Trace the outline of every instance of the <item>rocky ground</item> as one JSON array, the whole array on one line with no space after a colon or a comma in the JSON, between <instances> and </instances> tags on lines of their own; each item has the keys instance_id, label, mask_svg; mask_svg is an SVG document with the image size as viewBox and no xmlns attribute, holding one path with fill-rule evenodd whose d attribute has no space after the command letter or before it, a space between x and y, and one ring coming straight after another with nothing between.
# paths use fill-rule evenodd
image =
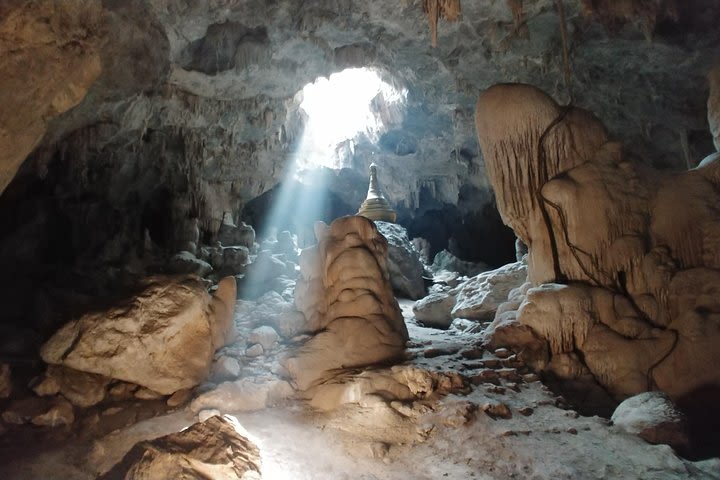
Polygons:
<instances>
[{"instance_id":1,"label":"rocky ground","mask_svg":"<svg viewBox=\"0 0 720 480\"><path fill-rule=\"evenodd\" d=\"M285 383L278 360L288 348L288 341L271 342L262 354L250 358L245 344L225 347L245 356L240 371L222 374L238 376L247 385L274 385L263 394L247 395L212 396L214 384L202 384L182 406L170 408L164 400L126 400L81 410L73 427L14 426L0 438L0 477L10 479L63 478L92 479L112 468L136 442L176 432L215 412L235 416L260 448L264 479L435 479L439 478L472 479L531 478L536 479L647 478L720 478L720 459L691 462L680 458L667 445L652 445L619 429L604 418L580 416L564 399L555 395L508 350L486 351L480 345L484 324L456 319L447 331L419 326L414 319L411 301L399 301L411 336L407 360L400 365L347 372L336 382L359 386L363 378L377 379L389 371L424 371L433 374L435 393L413 401L385 401L381 395L364 395L356 401L342 403L331 411L323 411L277 386ZM236 322L241 334L256 327L257 316L244 301L236 311ZM452 380L451 394L438 394L443 378Z\"/></svg>"}]
</instances>

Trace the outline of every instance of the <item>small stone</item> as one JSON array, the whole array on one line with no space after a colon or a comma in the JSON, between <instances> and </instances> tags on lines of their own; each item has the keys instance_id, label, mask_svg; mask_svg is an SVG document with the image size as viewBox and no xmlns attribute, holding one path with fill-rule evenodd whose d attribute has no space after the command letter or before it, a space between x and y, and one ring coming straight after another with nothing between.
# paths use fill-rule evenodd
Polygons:
<instances>
[{"instance_id":1,"label":"small stone","mask_svg":"<svg viewBox=\"0 0 720 480\"><path fill-rule=\"evenodd\" d=\"M484 366L487 368L496 369L501 367L501 364L500 360L496 359L485 359L487 360L483 360Z\"/></svg>"},{"instance_id":2,"label":"small stone","mask_svg":"<svg viewBox=\"0 0 720 480\"><path fill-rule=\"evenodd\" d=\"M38 396L52 396L57 395L60 391L60 384L57 378L45 376L40 382L35 385L32 389Z\"/></svg>"},{"instance_id":3,"label":"small stone","mask_svg":"<svg viewBox=\"0 0 720 480\"><path fill-rule=\"evenodd\" d=\"M509 382L505 384L506 387L516 392L520 392L520 388L518 384L513 382Z\"/></svg>"},{"instance_id":4,"label":"small stone","mask_svg":"<svg viewBox=\"0 0 720 480\"><path fill-rule=\"evenodd\" d=\"M513 368L502 368L496 371L500 378L511 381L519 381L521 378L517 372L517 370Z\"/></svg>"},{"instance_id":5,"label":"small stone","mask_svg":"<svg viewBox=\"0 0 720 480\"><path fill-rule=\"evenodd\" d=\"M135 391L139 388L138 385L126 382L119 382L111 387L108 392L109 396L114 400L123 400L127 399L132 398Z\"/></svg>"},{"instance_id":6,"label":"small stone","mask_svg":"<svg viewBox=\"0 0 720 480\"><path fill-rule=\"evenodd\" d=\"M246 356L251 357L257 357L263 355L264 351L262 345L258 344L255 344L250 347L246 349L245 354Z\"/></svg>"},{"instance_id":7,"label":"small stone","mask_svg":"<svg viewBox=\"0 0 720 480\"><path fill-rule=\"evenodd\" d=\"M445 356L452 355L458 351L450 349L445 348L430 348L425 350L423 354L424 358L435 358L441 356Z\"/></svg>"},{"instance_id":8,"label":"small stone","mask_svg":"<svg viewBox=\"0 0 720 480\"><path fill-rule=\"evenodd\" d=\"M572 427L571 427L566 430L568 434L569 433L575 435L578 433L576 429Z\"/></svg>"},{"instance_id":9,"label":"small stone","mask_svg":"<svg viewBox=\"0 0 720 480\"><path fill-rule=\"evenodd\" d=\"M253 330L248 337L248 343L261 345L264 351L269 351L279 341L279 336L275 329L269 326L262 326Z\"/></svg>"},{"instance_id":10,"label":"small stone","mask_svg":"<svg viewBox=\"0 0 720 480\"><path fill-rule=\"evenodd\" d=\"M237 359L226 356L222 356L213 363L211 377L217 380L224 380L235 379L239 376L241 369L240 365Z\"/></svg>"},{"instance_id":11,"label":"small stone","mask_svg":"<svg viewBox=\"0 0 720 480\"><path fill-rule=\"evenodd\" d=\"M485 388L488 393L492 393L501 395L505 394L506 390L504 387L503 387L490 384Z\"/></svg>"},{"instance_id":12,"label":"small stone","mask_svg":"<svg viewBox=\"0 0 720 480\"><path fill-rule=\"evenodd\" d=\"M499 348L494 351L494 355L498 357L499 358L504 359L509 357L513 354L512 353L511 351L505 348Z\"/></svg>"},{"instance_id":13,"label":"small stone","mask_svg":"<svg viewBox=\"0 0 720 480\"><path fill-rule=\"evenodd\" d=\"M58 397L50 408L49 410L32 418L31 422L35 425L53 427L72 424L75 420L73 407L72 404L63 398Z\"/></svg>"},{"instance_id":14,"label":"small stone","mask_svg":"<svg viewBox=\"0 0 720 480\"><path fill-rule=\"evenodd\" d=\"M506 419L512 418L512 413L510 409L506 404L502 403L487 403L482 406L482 410L491 417L494 418L498 417Z\"/></svg>"},{"instance_id":15,"label":"small stone","mask_svg":"<svg viewBox=\"0 0 720 480\"><path fill-rule=\"evenodd\" d=\"M182 405L188 402L190 398L192 393L192 389L184 389L176 392L169 397L166 403L169 407L174 408Z\"/></svg>"},{"instance_id":16,"label":"small stone","mask_svg":"<svg viewBox=\"0 0 720 480\"><path fill-rule=\"evenodd\" d=\"M203 422L213 416L221 416L222 414L219 410L215 409L204 409L206 410L201 410L198 414L198 416L199 422Z\"/></svg>"},{"instance_id":17,"label":"small stone","mask_svg":"<svg viewBox=\"0 0 720 480\"><path fill-rule=\"evenodd\" d=\"M111 407L102 411L101 414L103 416L107 416L114 415L124 410L120 407Z\"/></svg>"},{"instance_id":18,"label":"small stone","mask_svg":"<svg viewBox=\"0 0 720 480\"><path fill-rule=\"evenodd\" d=\"M480 384L489 382L492 383L497 382L498 376L497 372L495 370L485 369L470 378L471 382L475 385L480 385Z\"/></svg>"},{"instance_id":19,"label":"small stone","mask_svg":"<svg viewBox=\"0 0 720 480\"><path fill-rule=\"evenodd\" d=\"M146 400L155 400L164 397L164 395L144 387L139 389L134 393L134 397L139 399Z\"/></svg>"},{"instance_id":20,"label":"small stone","mask_svg":"<svg viewBox=\"0 0 720 480\"><path fill-rule=\"evenodd\" d=\"M531 383L535 382L540 381L540 377L535 373L529 373L522 375L522 377L523 381L527 383Z\"/></svg>"},{"instance_id":21,"label":"small stone","mask_svg":"<svg viewBox=\"0 0 720 480\"><path fill-rule=\"evenodd\" d=\"M525 416L529 416L533 414L534 413L534 409L530 407L524 407L518 410L518 411L521 415Z\"/></svg>"},{"instance_id":22,"label":"small stone","mask_svg":"<svg viewBox=\"0 0 720 480\"><path fill-rule=\"evenodd\" d=\"M463 358L470 360L481 359L483 355L483 349L481 348L472 348L474 349L465 350L461 352L460 353Z\"/></svg>"},{"instance_id":23,"label":"small stone","mask_svg":"<svg viewBox=\"0 0 720 480\"><path fill-rule=\"evenodd\" d=\"M0 364L0 398L8 398L12 391L12 383L10 366L7 364Z\"/></svg>"}]
</instances>

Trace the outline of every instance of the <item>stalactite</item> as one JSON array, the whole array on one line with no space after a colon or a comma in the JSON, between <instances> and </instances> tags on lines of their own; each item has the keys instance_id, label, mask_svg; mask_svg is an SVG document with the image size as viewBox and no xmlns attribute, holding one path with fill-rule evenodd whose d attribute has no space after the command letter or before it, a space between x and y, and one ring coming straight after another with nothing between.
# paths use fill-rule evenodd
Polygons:
<instances>
[{"instance_id":1,"label":"stalactite","mask_svg":"<svg viewBox=\"0 0 720 480\"><path fill-rule=\"evenodd\" d=\"M424 0L423 5L423 12L428 16L431 32L431 43L433 47L437 47L437 31L438 21L441 19L451 22L458 21L461 11L460 0Z\"/></svg>"}]
</instances>

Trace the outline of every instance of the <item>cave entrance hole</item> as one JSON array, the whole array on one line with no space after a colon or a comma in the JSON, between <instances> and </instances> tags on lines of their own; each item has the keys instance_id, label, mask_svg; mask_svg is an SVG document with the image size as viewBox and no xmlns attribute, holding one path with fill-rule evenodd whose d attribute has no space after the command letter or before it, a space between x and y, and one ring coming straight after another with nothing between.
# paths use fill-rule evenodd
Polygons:
<instances>
[{"instance_id":1,"label":"cave entrance hole","mask_svg":"<svg viewBox=\"0 0 720 480\"><path fill-rule=\"evenodd\" d=\"M355 145L372 148L386 130L402 120L408 89L395 87L389 75L369 68L349 68L325 77L320 77L304 86L295 98L303 128L282 180L269 194L249 202L242 216L260 226L261 236L272 238L275 233L285 230L297 234L303 244L314 242L313 225L316 220L331 221L338 216L354 213L360 205L346 205L338 195L340 181L336 177L341 169L353 169L363 174L357 178L366 178L366 166L359 160L355 166ZM362 185L361 190L365 190L367 185Z\"/></svg>"},{"instance_id":2,"label":"cave entrance hole","mask_svg":"<svg viewBox=\"0 0 720 480\"><path fill-rule=\"evenodd\" d=\"M368 68L349 68L326 77L320 77L302 88L302 100L299 106L304 115L304 129L296 161L298 172L320 167L338 169L351 166L356 142L362 141L362 137L371 143L376 143L389 124L398 121L407 97L407 89L397 88L384 80L378 71Z\"/></svg>"}]
</instances>

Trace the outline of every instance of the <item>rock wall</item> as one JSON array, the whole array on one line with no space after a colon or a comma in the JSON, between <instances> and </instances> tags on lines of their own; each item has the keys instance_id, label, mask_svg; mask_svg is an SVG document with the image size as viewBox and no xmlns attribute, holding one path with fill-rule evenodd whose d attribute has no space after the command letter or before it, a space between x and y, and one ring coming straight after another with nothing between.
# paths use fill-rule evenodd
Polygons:
<instances>
[{"instance_id":1,"label":"rock wall","mask_svg":"<svg viewBox=\"0 0 720 480\"><path fill-rule=\"evenodd\" d=\"M549 344L550 357L535 359L537 366L570 378L580 374L585 366L618 399L656 388L679 400L695 395L698 391L720 388L720 375L706 367L719 361L720 330L716 327L720 306L712 299L720 284L719 258L720 218L717 210L720 163L713 161L695 169L678 173L659 172L636 161L617 143L610 142L602 123L590 113L576 108L562 108L539 89L526 85L497 85L482 93L477 106L477 132L502 216L528 246L528 275L534 285L518 312L518 323L529 327ZM571 357L576 367L553 368Z\"/></svg>"},{"instance_id":2,"label":"rock wall","mask_svg":"<svg viewBox=\"0 0 720 480\"><path fill-rule=\"evenodd\" d=\"M321 222L316 225L317 245L303 250L300 259L301 276L295 290L295 306L305 317L304 331L312 332L313 336L285 363L300 389L305 390L334 369L357 367L393 360L401 356L408 338L408 332L389 280L387 265L388 242L378 231L372 221L360 216L348 216L337 219L328 226Z\"/></svg>"}]
</instances>

